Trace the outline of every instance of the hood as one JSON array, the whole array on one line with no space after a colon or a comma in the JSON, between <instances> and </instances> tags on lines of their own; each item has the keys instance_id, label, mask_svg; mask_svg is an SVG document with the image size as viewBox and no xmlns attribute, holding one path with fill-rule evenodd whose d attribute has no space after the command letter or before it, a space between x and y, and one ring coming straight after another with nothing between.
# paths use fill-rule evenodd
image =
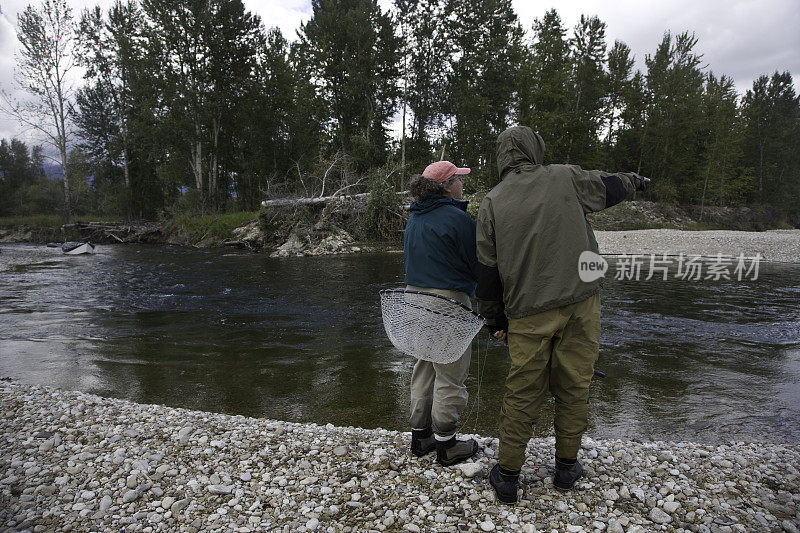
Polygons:
<instances>
[{"instance_id":1,"label":"hood","mask_svg":"<svg viewBox=\"0 0 800 533\"><path fill-rule=\"evenodd\" d=\"M446 205L453 205L466 212L468 201L458 200L447 196L436 194L426 196L412 203L409 208L412 213L425 213Z\"/></svg>"},{"instance_id":2,"label":"hood","mask_svg":"<svg viewBox=\"0 0 800 533\"><path fill-rule=\"evenodd\" d=\"M498 170L501 179L510 171L525 166L530 166L544 163L545 144L540 135L527 126L515 126L507 129L498 136L496 147L497 153Z\"/></svg>"}]
</instances>

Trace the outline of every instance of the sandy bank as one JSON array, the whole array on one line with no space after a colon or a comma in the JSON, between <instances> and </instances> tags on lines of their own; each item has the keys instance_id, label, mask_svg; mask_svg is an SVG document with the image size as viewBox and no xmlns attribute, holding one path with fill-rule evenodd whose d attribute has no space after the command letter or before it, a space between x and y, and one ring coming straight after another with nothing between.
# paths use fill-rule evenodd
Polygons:
<instances>
[{"instance_id":1,"label":"sandy bank","mask_svg":"<svg viewBox=\"0 0 800 533\"><path fill-rule=\"evenodd\" d=\"M712 231L693 231L662 229L651 229L647 230L617 231L595 231L601 254L674 254L699 255L713 257L719 254L737 256L743 253L747 257L753 257L758 254L767 261L800 263L800 230L773 230L761 232L730 231L726 230Z\"/></svg>"}]
</instances>

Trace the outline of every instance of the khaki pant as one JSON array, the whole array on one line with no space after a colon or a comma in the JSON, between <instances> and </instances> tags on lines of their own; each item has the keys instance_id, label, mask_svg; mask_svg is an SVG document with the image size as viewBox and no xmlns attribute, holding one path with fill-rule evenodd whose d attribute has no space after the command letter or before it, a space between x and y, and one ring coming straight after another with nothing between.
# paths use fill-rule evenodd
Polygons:
<instances>
[{"instance_id":1,"label":"khaki pant","mask_svg":"<svg viewBox=\"0 0 800 533\"><path fill-rule=\"evenodd\" d=\"M459 418L468 402L468 392L464 383L468 375L471 357L471 344L459 359L450 364L440 364L422 360L417 360L412 373L411 382L411 405L410 428L421 429L432 427L435 434L444 437L456 434ZM458 301L471 308L470 296L463 292L407 286L408 290L418 290L435 293Z\"/></svg>"},{"instance_id":2,"label":"khaki pant","mask_svg":"<svg viewBox=\"0 0 800 533\"><path fill-rule=\"evenodd\" d=\"M525 451L547 390L554 398L555 415L556 456L566 459L576 458L588 421L588 395L594 367L599 351L600 323L600 298L597 294L583 301L522 318L509 320L508 340L511 363L501 410L499 460L500 466L509 470L520 470L525 460Z\"/></svg>"}]
</instances>

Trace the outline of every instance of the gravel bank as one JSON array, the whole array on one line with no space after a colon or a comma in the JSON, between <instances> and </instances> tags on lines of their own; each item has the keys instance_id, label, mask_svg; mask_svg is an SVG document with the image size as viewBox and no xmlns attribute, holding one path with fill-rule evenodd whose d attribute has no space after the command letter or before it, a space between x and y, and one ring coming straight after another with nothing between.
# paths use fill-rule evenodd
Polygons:
<instances>
[{"instance_id":1,"label":"gravel bank","mask_svg":"<svg viewBox=\"0 0 800 533\"><path fill-rule=\"evenodd\" d=\"M523 475L525 490L518 507L498 505L485 475L496 457L497 439L477 437L484 448L476 462L448 469L436 465L432 455L418 460L406 452L409 434L392 431L289 423L146 405L41 387L0 382L2 429L0 436L0 529L39 531L366 531L597 531L620 532L661 531L797 531L800 526L800 446L735 443L718 446L678 443L586 439L581 456L587 472L576 490L563 494L551 488L552 439L532 439Z\"/></svg>"},{"instance_id":2,"label":"gravel bank","mask_svg":"<svg viewBox=\"0 0 800 533\"><path fill-rule=\"evenodd\" d=\"M737 256L742 253L747 257L753 257L758 254L767 261L800 263L800 230L773 230L761 232L727 231L691 231L664 229L653 229L649 230L617 231L595 231L601 254L675 254L698 255L712 257L718 254Z\"/></svg>"}]
</instances>

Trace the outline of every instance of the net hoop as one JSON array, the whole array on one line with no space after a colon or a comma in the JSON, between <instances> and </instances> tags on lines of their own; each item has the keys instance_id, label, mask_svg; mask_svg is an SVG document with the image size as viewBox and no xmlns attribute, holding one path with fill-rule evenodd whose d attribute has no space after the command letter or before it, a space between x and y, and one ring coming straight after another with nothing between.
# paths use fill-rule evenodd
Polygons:
<instances>
[{"instance_id":1,"label":"net hoop","mask_svg":"<svg viewBox=\"0 0 800 533\"><path fill-rule=\"evenodd\" d=\"M400 351L415 358L442 364L451 363L460 358L469 347L472 340L485 323L484 319L469 307L454 299L430 292L406 289L386 289L380 291L382 318L387 335L394 346Z\"/></svg>"}]
</instances>

